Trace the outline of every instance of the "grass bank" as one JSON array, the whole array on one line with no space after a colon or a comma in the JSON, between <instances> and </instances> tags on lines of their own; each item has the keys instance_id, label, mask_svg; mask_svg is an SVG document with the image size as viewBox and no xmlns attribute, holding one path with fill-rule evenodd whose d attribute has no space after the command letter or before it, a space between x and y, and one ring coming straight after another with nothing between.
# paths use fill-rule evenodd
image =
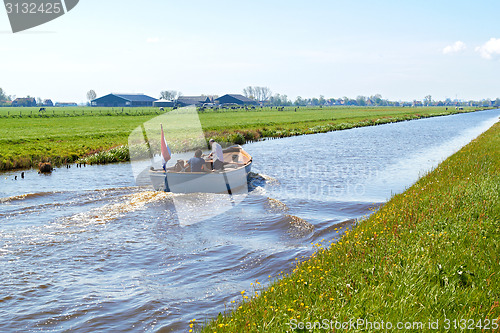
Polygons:
<instances>
[{"instance_id":1,"label":"grass bank","mask_svg":"<svg viewBox=\"0 0 500 333\"><path fill-rule=\"evenodd\" d=\"M258 288L242 291L242 301L231 310L200 328L196 322L189 323L191 329L207 332L280 332L296 330L300 332L315 331L386 331L390 324L395 332L399 321L404 324L407 331L476 331L492 331L497 325L492 321L500 321L500 152L500 122L445 161L402 194L396 195L379 210L331 245L319 244L317 252L308 260L297 264L293 272L275 281L265 289ZM339 323L350 323L342 329Z\"/></svg>"},{"instance_id":2,"label":"grass bank","mask_svg":"<svg viewBox=\"0 0 500 333\"><path fill-rule=\"evenodd\" d=\"M121 145L125 144L131 131L144 122L151 119L151 115L142 116L90 116L43 118L12 118L0 119L0 170L27 168L35 166L40 162L50 161L55 164L70 163L75 161L80 157Z\"/></svg>"},{"instance_id":3,"label":"grass bank","mask_svg":"<svg viewBox=\"0 0 500 333\"><path fill-rule=\"evenodd\" d=\"M155 108L122 109L118 108L68 108L48 109L44 115L35 108L0 108L0 170L27 168L35 166L40 162L50 161L55 164L70 163L82 157L102 153L84 160L90 163L105 163L128 160L127 148L118 148L106 153L111 148L125 145L132 130L146 121L152 119L161 112ZM268 108L249 110L237 110L203 111L199 115L206 137L215 137L219 142L242 143L267 137L280 137L325 132L363 126L367 126L448 114L474 111L474 109L458 110L443 107L413 108L392 107L384 108L374 107L370 108L352 107L298 108L288 107L280 111Z\"/></svg>"}]
</instances>

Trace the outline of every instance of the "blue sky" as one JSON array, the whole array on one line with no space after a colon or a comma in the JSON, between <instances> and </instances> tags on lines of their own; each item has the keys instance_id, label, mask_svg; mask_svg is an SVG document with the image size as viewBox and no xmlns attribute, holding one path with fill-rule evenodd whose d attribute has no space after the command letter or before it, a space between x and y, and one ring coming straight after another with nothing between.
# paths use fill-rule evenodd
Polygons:
<instances>
[{"instance_id":1,"label":"blue sky","mask_svg":"<svg viewBox=\"0 0 500 333\"><path fill-rule=\"evenodd\" d=\"M85 102L88 89L94 89L99 96L112 92L131 93L145 93L157 98L161 90L177 90L186 95L239 93L248 85L267 86L275 93L286 94L289 98L304 97L336 97L380 94L391 100L420 100L430 94L435 99L479 99L500 97L498 78L500 74L500 24L496 16L500 9L499 1L383 1L256 1L248 2L226 1L201 1L129 0L113 1L82 0L73 10L58 19L23 33L12 34L6 12L0 9L0 87L10 94L48 98L58 101Z\"/></svg>"}]
</instances>

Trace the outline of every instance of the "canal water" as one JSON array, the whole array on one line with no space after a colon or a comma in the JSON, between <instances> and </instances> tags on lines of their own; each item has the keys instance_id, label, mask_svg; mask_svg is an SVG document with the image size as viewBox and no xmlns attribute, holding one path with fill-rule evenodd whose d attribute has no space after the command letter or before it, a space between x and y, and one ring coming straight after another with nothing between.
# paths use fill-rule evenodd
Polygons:
<instances>
[{"instance_id":1,"label":"canal water","mask_svg":"<svg viewBox=\"0 0 500 333\"><path fill-rule=\"evenodd\" d=\"M291 269L294 261L311 255L314 251L313 243L335 241L356 219L361 219L396 193L402 192L420 177L495 123L500 115L499 109L327 133L256 142L244 146L254 159L249 191L227 210L217 194L171 194L151 191L147 186L137 186L129 163L102 166L61 168L48 175L40 175L31 169L22 180L20 171L0 173L0 332L104 332L155 332L186 331L190 320L202 321L215 316L240 299L242 290L251 290L250 284L259 281L262 286ZM192 223L181 222L174 204L180 198L191 202Z\"/></svg>"}]
</instances>

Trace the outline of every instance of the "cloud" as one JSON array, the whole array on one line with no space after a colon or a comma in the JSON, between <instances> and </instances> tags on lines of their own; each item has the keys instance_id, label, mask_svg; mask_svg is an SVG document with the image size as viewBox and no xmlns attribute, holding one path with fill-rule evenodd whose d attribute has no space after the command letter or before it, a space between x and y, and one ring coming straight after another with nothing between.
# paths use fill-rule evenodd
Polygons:
<instances>
[{"instance_id":1,"label":"cloud","mask_svg":"<svg viewBox=\"0 0 500 333\"><path fill-rule=\"evenodd\" d=\"M148 37L146 40L147 43L157 43L161 40L157 37Z\"/></svg>"},{"instance_id":2,"label":"cloud","mask_svg":"<svg viewBox=\"0 0 500 333\"><path fill-rule=\"evenodd\" d=\"M463 51L466 49L466 45L464 42L460 41L457 41L451 45L446 46L443 50L443 54L449 54L458 53Z\"/></svg>"},{"instance_id":3,"label":"cloud","mask_svg":"<svg viewBox=\"0 0 500 333\"><path fill-rule=\"evenodd\" d=\"M495 58L500 57L500 39L492 38L491 39L481 46L476 47L475 51L480 53L481 57L485 59L491 60Z\"/></svg>"}]
</instances>

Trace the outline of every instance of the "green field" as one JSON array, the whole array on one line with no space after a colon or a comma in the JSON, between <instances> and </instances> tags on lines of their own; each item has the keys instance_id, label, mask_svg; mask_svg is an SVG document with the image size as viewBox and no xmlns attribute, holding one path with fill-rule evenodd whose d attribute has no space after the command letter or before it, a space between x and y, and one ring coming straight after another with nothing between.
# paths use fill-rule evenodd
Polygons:
<instances>
[{"instance_id":1,"label":"green field","mask_svg":"<svg viewBox=\"0 0 500 333\"><path fill-rule=\"evenodd\" d=\"M103 116L110 115L108 116L123 115L131 116L142 115L150 115L161 114L158 108L145 107L143 108L103 108L81 107L45 107L45 111L39 111L41 107L0 107L0 119L5 118L46 118L65 117L88 116Z\"/></svg>"},{"instance_id":2,"label":"green field","mask_svg":"<svg viewBox=\"0 0 500 333\"><path fill-rule=\"evenodd\" d=\"M50 161L55 165L73 162L84 156L126 144L129 135L132 130L146 121L163 113L156 108L94 108L76 107L74 108L48 108L44 113L40 113L38 108L0 108L0 170L5 170L34 167L41 161ZM330 131L360 126L365 126L458 112L453 108L446 109L439 107L419 108L375 107L371 108L351 107L298 108L288 107L281 111L268 108L249 110L207 110L199 113L202 126L207 137L213 137L222 142L242 143L264 137L281 137ZM474 111L467 109L461 112Z\"/></svg>"},{"instance_id":3,"label":"green field","mask_svg":"<svg viewBox=\"0 0 500 333\"><path fill-rule=\"evenodd\" d=\"M404 193L396 195L379 210L349 231L336 243L327 240L317 245L317 252L306 262L297 262L296 268L288 274L270 278L273 282L264 290L257 280L242 293L241 302L228 305L228 310L209 323L203 323L203 317L190 321L188 330L208 332L283 332L384 331L500 332L500 208L500 122L488 131L442 163L433 171L423 177ZM338 327L352 320L357 326ZM403 329L396 329L399 322L403 323Z\"/></svg>"}]
</instances>

